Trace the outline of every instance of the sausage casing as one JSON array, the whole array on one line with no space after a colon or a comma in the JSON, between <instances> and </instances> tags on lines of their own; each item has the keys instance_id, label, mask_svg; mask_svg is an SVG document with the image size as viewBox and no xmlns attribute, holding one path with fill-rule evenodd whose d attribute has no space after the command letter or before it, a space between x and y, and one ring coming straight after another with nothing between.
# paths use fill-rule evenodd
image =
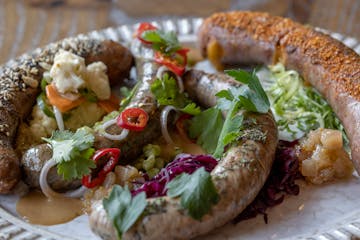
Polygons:
<instances>
[{"instance_id":1,"label":"sausage casing","mask_svg":"<svg viewBox=\"0 0 360 240\"><path fill-rule=\"evenodd\" d=\"M302 77L318 90L325 98L341 121L344 127L350 142L352 160L358 173L360 172L360 57L354 51L327 35L319 32L310 27L302 25L285 18L272 16L266 13L236 11L227 13L218 13L207 18L201 26L199 32L199 44L203 55L207 55L210 46L215 44L221 53L218 60L225 64L272 64L278 62L283 63L286 68L298 71Z\"/></svg>"}]
</instances>

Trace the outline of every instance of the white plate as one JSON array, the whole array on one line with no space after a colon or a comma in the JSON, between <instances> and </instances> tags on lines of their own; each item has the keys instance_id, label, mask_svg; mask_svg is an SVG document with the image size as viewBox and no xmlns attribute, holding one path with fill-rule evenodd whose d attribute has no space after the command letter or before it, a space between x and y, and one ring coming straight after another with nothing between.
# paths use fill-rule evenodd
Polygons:
<instances>
[{"instance_id":1,"label":"white plate","mask_svg":"<svg viewBox=\"0 0 360 240\"><path fill-rule=\"evenodd\" d=\"M286 197L284 203L268 210L269 224L264 223L262 216L249 220L241 222L237 225L229 224L198 239L315 239L323 240L330 239L349 239L360 238L360 179L359 175L354 175L350 180L333 183L321 186L312 186L300 181L300 195ZM7 239L21 240L26 239L83 239L92 240L99 239L89 230L87 216L81 216L68 223L52 226L39 226L28 224L17 216L15 209L16 196L0 196L0 240ZM203 20L195 17L195 19L167 20L153 23L166 30L173 30L177 31L182 42L194 43L196 30ZM86 37L102 39L110 39L127 44L132 39L132 33L137 25L131 25L91 32L85 35L77 35L77 39ZM360 43L354 38L345 37L340 34L327 32L333 37L343 42L360 54ZM11 65L18 60L12 60L5 65ZM36 49L32 54L38 54L41 49Z\"/></svg>"}]
</instances>

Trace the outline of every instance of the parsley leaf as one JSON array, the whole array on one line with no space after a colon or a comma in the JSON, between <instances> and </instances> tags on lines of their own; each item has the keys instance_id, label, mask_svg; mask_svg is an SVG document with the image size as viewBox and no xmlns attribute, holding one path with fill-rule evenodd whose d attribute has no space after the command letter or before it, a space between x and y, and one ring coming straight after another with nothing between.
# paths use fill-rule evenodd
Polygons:
<instances>
[{"instance_id":1,"label":"parsley leaf","mask_svg":"<svg viewBox=\"0 0 360 240\"><path fill-rule=\"evenodd\" d=\"M140 216L144 210L147 204L146 200L146 196L144 192L140 193L134 197L132 197L131 193L126 185L123 189L120 185L115 185L112 190L109 197L103 199L103 204L104 208L112 222L117 232L119 240L121 238L122 234L126 232L136 221Z\"/></svg>"},{"instance_id":2,"label":"parsley leaf","mask_svg":"<svg viewBox=\"0 0 360 240\"><path fill-rule=\"evenodd\" d=\"M58 172L59 175L62 175L65 180L77 178L80 178L90 172L90 168L95 168L95 163L90 159L95 151L91 147L94 141L94 136L84 128L80 128L74 133L68 130L62 131L55 131L50 138L43 138L43 140L49 143L52 147L53 154L52 158L54 159L57 164Z\"/></svg>"},{"instance_id":3,"label":"parsley leaf","mask_svg":"<svg viewBox=\"0 0 360 240\"><path fill-rule=\"evenodd\" d=\"M151 85L151 91L157 99L158 104L163 105L171 105L183 112L193 115L199 114L201 112L200 107L190 100L184 93L180 93L178 87L176 80L172 77L169 77L169 74L164 74L162 79L156 79Z\"/></svg>"},{"instance_id":4,"label":"parsley leaf","mask_svg":"<svg viewBox=\"0 0 360 240\"><path fill-rule=\"evenodd\" d=\"M238 139L242 132L243 116L237 114L240 110L244 110L254 112L265 113L269 111L270 106L268 98L255 74L255 73L250 74L245 71L239 70L230 70L225 72L234 78L238 81L245 84L239 87L232 87L226 90L219 91L216 95L218 99L216 106L205 111L193 118L189 129L190 137L198 137L197 143L203 147L207 152L213 154L215 158L220 158L224 151L225 146L232 143ZM222 119L220 110L228 112L224 122Z\"/></svg>"},{"instance_id":5,"label":"parsley leaf","mask_svg":"<svg viewBox=\"0 0 360 240\"><path fill-rule=\"evenodd\" d=\"M213 153L217 147L219 136L221 132L223 126L224 120L222 119L222 115L220 110L216 108L210 108L193 117L190 121L189 134L190 138L197 138L197 144L203 147L205 151L209 153Z\"/></svg>"},{"instance_id":6,"label":"parsley leaf","mask_svg":"<svg viewBox=\"0 0 360 240\"><path fill-rule=\"evenodd\" d=\"M268 112L270 107L270 103L268 98L257 77L255 71L251 74L245 71L241 70L226 70L225 73L232 77L236 80L242 83L247 84L239 87L239 93L238 98L242 103L242 107L246 110L254 112L264 113Z\"/></svg>"},{"instance_id":7,"label":"parsley leaf","mask_svg":"<svg viewBox=\"0 0 360 240\"><path fill-rule=\"evenodd\" d=\"M144 31L141 37L145 40L151 42L154 50L159 51L167 55L170 55L180 49L181 49L181 46L177 38L177 34L174 31L166 32L159 30L147 30L149 31Z\"/></svg>"},{"instance_id":8,"label":"parsley leaf","mask_svg":"<svg viewBox=\"0 0 360 240\"><path fill-rule=\"evenodd\" d=\"M181 174L176 177L166 185L167 190L168 188L167 195L170 197L181 197L181 206L188 211L189 215L195 219L201 220L202 216L209 212L211 206L219 201L219 196L213 183L210 174L202 166L190 175L186 173Z\"/></svg>"},{"instance_id":9,"label":"parsley leaf","mask_svg":"<svg viewBox=\"0 0 360 240\"><path fill-rule=\"evenodd\" d=\"M239 137L242 127L243 120L243 116L241 115L235 115L238 111L238 107L239 103L235 101L231 108L227 114L226 118L220 133L217 144L215 152L213 154L215 158L220 158L222 155L225 146L235 141Z\"/></svg>"}]
</instances>

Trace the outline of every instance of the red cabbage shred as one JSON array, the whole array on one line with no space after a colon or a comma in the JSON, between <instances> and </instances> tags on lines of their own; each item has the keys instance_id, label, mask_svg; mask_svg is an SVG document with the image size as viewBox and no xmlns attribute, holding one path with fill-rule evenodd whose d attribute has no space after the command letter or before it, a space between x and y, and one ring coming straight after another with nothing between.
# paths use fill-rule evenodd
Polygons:
<instances>
[{"instance_id":1,"label":"red cabbage shred","mask_svg":"<svg viewBox=\"0 0 360 240\"><path fill-rule=\"evenodd\" d=\"M148 198L164 196L166 195L166 191L165 186L169 182L174 178L182 173L186 173L191 174L201 167L204 167L207 172L211 172L215 167L218 163L216 159L209 155L198 155L184 154L180 154L175 157L175 159L171 162L164 168L155 176L149 180L144 183L134 183L134 190L131 191L133 196L141 192L145 192L147 197Z\"/></svg>"},{"instance_id":2,"label":"red cabbage shred","mask_svg":"<svg viewBox=\"0 0 360 240\"><path fill-rule=\"evenodd\" d=\"M298 185L294 181L302 177L299 168L299 161L296 155L296 151L295 147L299 141L288 142L286 141L279 141L273 166L269 176L266 182L253 202L240 214L232 221L235 223L255 217L259 214L263 215L266 224L268 221L268 217L266 212L267 208L277 205L282 203L286 194L291 195L298 195L300 190Z\"/></svg>"}]
</instances>

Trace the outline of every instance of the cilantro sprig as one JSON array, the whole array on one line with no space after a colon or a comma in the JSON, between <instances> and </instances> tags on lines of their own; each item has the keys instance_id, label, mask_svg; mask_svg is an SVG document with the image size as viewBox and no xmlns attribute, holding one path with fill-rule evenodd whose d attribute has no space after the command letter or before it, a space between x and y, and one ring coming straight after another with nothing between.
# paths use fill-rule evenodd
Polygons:
<instances>
[{"instance_id":1,"label":"cilantro sprig","mask_svg":"<svg viewBox=\"0 0 360 240\"><path fill-rule=\"evenodd\" d=\"M180 203L183 208L187 210L188 214L195 219L200 220L211 209L212 205L216 204L219 200L219 196L213 183L210 174L202 167L191 174L183 173L175 178L166 185L167 190L167 195L170 197L180 197Z\"/></svg>"},{"instance_id":2,"label":"cilantro sprig","mask_svg":"<svg viewBox=\"0 0 360 240\"><path fill-rule=\"evenodd\" d=\"M253 112L264 113L269 112L270 104L266 94L254 72L250 73L242 70L230 70L225 72L236 80L244 84L238 88L234 87L218 92L216 95L218 99L217 105L201 113L192 119L189 131L190 137L197 137L197 143L202 146L206 150L217 158L221 157L224 151L226 145L230 144L237 140L241 135L243 128L243 116L238 114L242 110ZM219 120L219 116L222 110L228 112L224 120ZM213 141L209 141L211 133ZM216 124L214 124L214 119L217 119Z\"/></svg>"},{"instance_id":3,"label":"cilantro sprig","mask_svg":"<svg viewBox=\"0 0 360 240\"><path fill-rule=\"evenodd\" d=\"M183 93L180 93L176 80L168 74L164 74L162 79L157 79L152 83L151 87L151 91L156 98L159 105L171 105L181 111L193 115L198 115L201 111L199 106L198 106Z\"/></svg>"},{"instance_id":4,"label":"cilantro sprig","mask_svg":"<svg viewBox=\"0 0 360 240\"><path fill-rule=\"evenodd\" d=\"M145 40L152 43L152 46L154 50L159 51L164 54L166 55L170 55L181 49L181 46L178 40L176 33L172 31L166 32L156 29L158 30L151 30L145 31L143 32L141 37Z\"/></svg>"},{"instance_id":5,"label":"cilantro sprig","mask_svg":"<svg viewBox=\"0 0 360 240\"><path fill-rule=\"evenodd\" d=\"M95 163L93 162L91 158L95 151L92 147L94 140L94 136L84 128L80 128L74 133L68 130L62 131L55 131L50 138L43 138L43 140L50 144L52 148L53 154L52 158L54 159L57 164L57 171L59 175L62 175L65 180L78 179L85 175L90 174L90 169L96 167Z\"/></svg>"},{"instance_id":6,"label":"cilantro sprig","mask_svg":"<svg viewBox=\"0 0 360 240\"><path fill-rule=\"evenodd\" d=\"M117 232L118 238L121 239L122 235L133 225L140 216L144 210L147 204L146 200L146 196L145 192L140 193L134 197L132 197L131 193L126 185L123 189L120 185L115 185L112 190L108 198L103 198L103 204L104 208L112 222Z\"/></svg>"}]
</instances>

